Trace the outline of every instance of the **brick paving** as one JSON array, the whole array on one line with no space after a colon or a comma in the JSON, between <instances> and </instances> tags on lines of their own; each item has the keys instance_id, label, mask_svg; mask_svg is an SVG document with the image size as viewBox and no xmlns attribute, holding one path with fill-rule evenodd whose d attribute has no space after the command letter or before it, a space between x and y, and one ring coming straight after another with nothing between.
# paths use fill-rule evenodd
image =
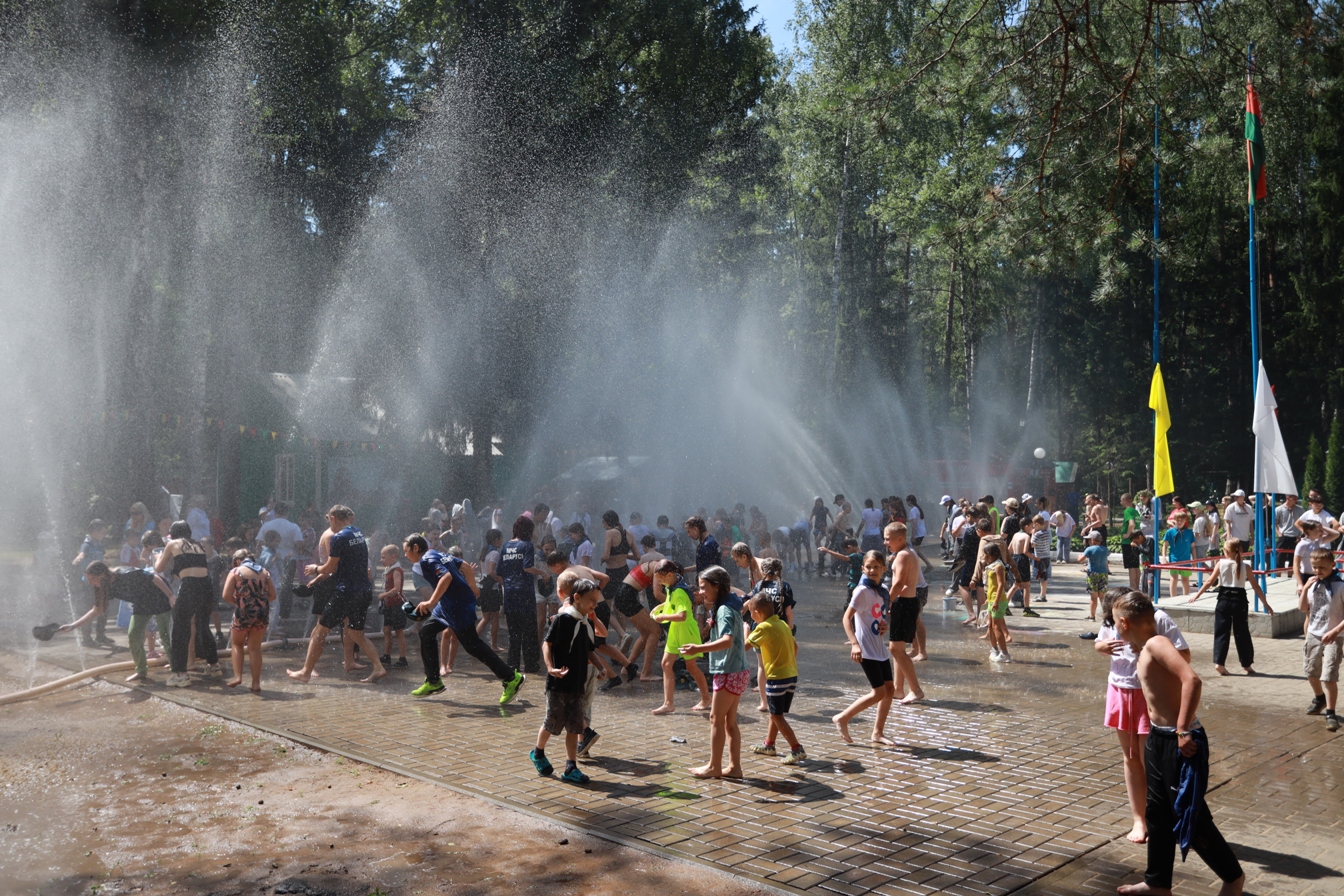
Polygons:
<instances>
[{"instance_id":1,"label":"brick paving","mask_svg":"<svg viewBox=\"0 0 1344 896\"><path fill-rule=\"evenodd\" d=\"M896 747L846 746L837 739L828 717L866 689L860 670L849 662L838 620L843 592L833 583L794 583L799 600L800 684L792 721L811 759L796 770L744 750L745 781L706 783L686 773L708 754L707 717L686 712L694 695L678 691L682 713L655 718L647 712L660 701L659 684L625 685L596 699L594 721L602 736L585 768L593 780L582 787L536 776L527 757L545 708L541 681L530 680L513 706L499 708L497 682L465 655L443 694L421 701L409 697L418 661L375 686L360 685L339 670L337 649L330 647L313 684L304 687L282 678L281 665L300 663L299 652L269 654L262 698L207 682L180 691L150 685L157 696L655 852L709 865L785 891L818 894L1091 894L1139 879L1145 852L1124 840L1128 819L1115 736L1101 726L1106 664L1077 634L1087 627L1080 577L1074 566L1063 571L1039 621L1015 617L1012 665L990 666L985 647L932 597L928 614L931 660L918 668L931 702L894 710L887 731ZM1249 874L1247 893L1335 894L1344 886L1343 742L1326 731L1322 720L1302 714L1311 693L1300 677L1300 640L1257 641L1259 678L1216 678L1210 665L1211 636L1191 635L1197 667L1206 680L1201 718L1213 742L1209 805ZM1208 888L1213 876L1194 855L1176 870L1178 888ZM761 741L766 725L748 693L741 716L744 746ZM44 645L42 658L69 664L74 658L68 646ZM871 724L866 714L851 725L857 740ZM552 761L564 749L553 740Z\"/></svg>"}]
</instances>

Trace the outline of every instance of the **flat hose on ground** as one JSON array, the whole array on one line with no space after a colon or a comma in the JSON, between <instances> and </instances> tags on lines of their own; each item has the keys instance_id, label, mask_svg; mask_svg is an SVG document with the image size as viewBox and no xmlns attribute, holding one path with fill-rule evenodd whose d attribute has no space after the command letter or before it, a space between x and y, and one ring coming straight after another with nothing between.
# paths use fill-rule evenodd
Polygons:
<instances>
[{"instance_id":1,"label":"flat hose on ground","mask_svg":"<svg viewBox=\"0 0 1344 896\"><path fill-rule=\"evenodd\" d=\"M134 670L136 664L132 659L89 668L57 680L25 690L0 696L0 705L5 705L45 695L87 679L118 672ZM266 650L285 644L284 640L264 641L261 649ZM155 667L167 664L167 657L148 661L147 665ZM232 657L232 648L225 648L218 651L219 657ZM309 644L309 638L289 639L290 644ZM326 638L327 643L340 642L341 635L331 635ZM382 632L366 633L369 639L381 639Z\"/></svg>"}]
</instances>

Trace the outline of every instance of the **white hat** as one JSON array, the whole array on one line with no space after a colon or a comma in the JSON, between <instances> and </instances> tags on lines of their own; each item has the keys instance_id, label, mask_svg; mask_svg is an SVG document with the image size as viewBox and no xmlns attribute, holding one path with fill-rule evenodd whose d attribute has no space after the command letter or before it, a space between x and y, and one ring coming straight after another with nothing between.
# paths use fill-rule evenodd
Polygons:
<instances>
[{"instance_id":1,"label":"white hat","mask_svg":"<svg viewBox=\"0 0 1344 896\"><path fill-rule=\"evenodd\" d=\"M1022 504L1028 503L1035 497L1029 493L1024 493L1021 497Z\"/></svg>"},{"instance_id":2,"label":"white hat","mask_svg":"<svg viewBox=\"0 0 1344 896\"><path fill-rule=\"evenodd\" d=\"M1101 540L1101 532L1098 530L1094 530L1089 533L1088 538L1090 540Z\"/></svg>"},{"instance_id":3,"label":"white hat","mask_svg":"<svg viewBox=\"0 0 1344 896\"><path fill-rule=\"evenodd\" d=\"M1232 494L1233 497L1246 497L1247 493L1242 489L1236 489Z\"/></svg>"},{"instance_id":4,"label":"white hat","mask_svg":"<svg viewBox=\"0 0 1344 896\"><path fill-rule=\"evenodd\" d=\"M939 504L948 504L953 502L953 498L949 495L944 494L940 500Z\"/></svg>"}]
</instances>

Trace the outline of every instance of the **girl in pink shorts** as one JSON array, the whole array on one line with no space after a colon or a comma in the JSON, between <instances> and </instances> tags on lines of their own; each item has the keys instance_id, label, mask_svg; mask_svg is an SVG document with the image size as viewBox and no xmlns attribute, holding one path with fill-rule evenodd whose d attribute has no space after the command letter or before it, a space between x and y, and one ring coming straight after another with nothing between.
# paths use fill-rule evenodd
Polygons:
<instances>
[{"instance_id":1,"label":"girl in pink shorts","mask_svg":"<svg viewBox=\"0 0 1344 896\"><path fill-rule=\"evenodd\" d=\"M690 770L694 776L704 778L742 778L741 735L737 717L739 699L749 686L751 677L745 654L745 635L740 594L734 592L728 572L720 566L711 566L700 573L698 594L709 615L710 630L705 644L683 644L678 651L691 664L698 653L708 653L713 692L711 702L711 757L708 763ZM722 765L725 743L728 748L729 760L727 768Z\"/></svg>"},{"instance_id":2,"label":"girl in pink shorts","mask_svg":"<svg viewBox=\"0 0 1344 896\"><path fill-rule=\"evenodd\" d=\"M1133 826L1127 837L1130 842L1143 843L1147 840L1145 813L1147 795L1147 785L1144 756L1150 725L1146 702L1137 674L1137 656L1131 647L1118 637L1111 611L1112 603L1128 592L1127 588L1113 588L1105 592L1101 604L1102 623L1094 648L1110 658L1104 725L1116 730L1124 759L1124 777ZM1160 608L1156 613L1157 633L1168 638L1188 662L1191 650L1175 624Z\"/></svg>"}]
</instances>

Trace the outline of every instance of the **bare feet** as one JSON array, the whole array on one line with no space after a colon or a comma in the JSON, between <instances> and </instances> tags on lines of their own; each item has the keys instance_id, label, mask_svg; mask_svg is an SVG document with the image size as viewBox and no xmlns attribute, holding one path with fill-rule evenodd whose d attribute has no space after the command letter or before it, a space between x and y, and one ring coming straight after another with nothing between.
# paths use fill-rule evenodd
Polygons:
<instances>
[{"instance_id":1,"label":"bare feet","mask_svg":"<svg viewBox=\"0 0 1344 896\"><path fill-rule=\"evenodd\" d=\"M641 682L647 682L662 681L661 676L649 676L641 675L638 680Z\"/></svg>"},{"instance_id":2,"label":"bare feet","mask_svg":"<svg viewBox=\"0 0 1344 896\"><path fill-rule=\"evenodd\" d=\"M440 675L443 676L453 674L454 670L450 667L446 666L440 666Z\"/></svg>"},{"instance_id":3,"label":"bare feet","mask_svg":"<svg viewBox=\"0 0 1344 896\"><path fill-rule=\"evenodd\" d=\"M664 704L650 711L652 715L662 715L674 712L674 707L670 705Z\"/></svg>"},{"instance_id":4,"label":"bare feet","mask_svg":"<svg viewBox=\"0 0 1344 896\"><path fill-rule=\"evenodd\" d=\"M870 738L870 743L880 746L895 746L895 742L881 734L875 733Z\"/></svg>"},{"instance_id":5,"label":"bare feet","mask_svg":"<svg viewBox=\"0 0 1344 896\"><path fill-rule=\"evenodd\" d=\"M691 712L698 712L709 711L711 707L708 701L703 700L691 708Z\"/></svg>"},{"instance_id":6,"label":"bare feet","mask_svg":"<svg viewBox=\"0 0 1344 896\"><path fill-rule=\"evenodd\" d=\"M230 680L224 683L228 687L237 687L242 683L242 679L239 677Z\"/></svg>"},{"instance_id":7,"label":"bare feet","mask_svg":"<svg viewBox=\"0 0 1344 896\"><path fill-rule=\"evenodd\" d=\"M740 766L731 766L721 774L725 778L738 779L743 778L743 772Z\"/></svg>"},{"instance_id":8,"label":"bare feet","mask_svg":"<svg viewBox=\"0 0 1344 896\"><path fill-rule=\"evenodd\" d=\"M849 731L848 724L848 720L844 719L838 714L831 719L838 731L843 742L850 744L854 743Z\"/></svg>"},{"instance_id":9,"label":"bare feet","mask_svg":"<svg viewBox=\"0 0 1344 896\"><path fill-rule=\"evenodd\" d=\"M302 670L294 670L286 669L286 674L292 679L304 683L308 683L311 677L316 677L311 673L306 673Z\"/></svg>"},{"instance_id":10,"label":"bare feet","mask_svg":"<svg viewBox=\"0 0 1344 896\"><path fill-rule=\"evenodd\" d=\"M369 668L368 664L363 664L356 662L352 664L344 664L343 667L345 671L349 672L360 671Z\"/></svg>"},{"instance_id":11,"label":"bare feet","mask_svg":"<svg viewBox=\"0 0 1344 896\"><path fill-rule=\"evenodd\" d=\"M1123 896L1171 896L1172 892L1171 888L1155 888L1151 887L1145 882L1134 884L1117 887L1117 893Z\"/></svg>"},{"instance_id":12,"label":"bare feet","mask_svg":"<svg viewBox=\"0 0 1344 896\"><path fill-rule=\"evenodd\" d=\"M692 776L699 778L717 778L722 777L722 771L707 764L706 765L689 769Z\"/></svg>"},{"instance_id":13,"label":"bare feet","mask_svg":"<svg viewBox=\"0 0 1344 896\"><path fill-rule=\"evenodd\" d=\"M1129 842L1140 844L1147 842L1147 835L1146 826L1143 821L1136 821L1133 827L1126 837Z\"/></svg>"},{"instance_id":14,"label":"bare feet","mask_svg":"<svg viewBox=\"0 0 1344 896\"><path fill-rule=\"evenodd\" d=\"M910 705L923 702L925 698L924 692L917 690L913 690L898 702L903 705Z\"/></svg>"},{"instance_id":15,"label":"bare feet","mask_svg":"<svg viewBox=\"0 0 1344 896\"><path fill-rule=\"evenodd\" d=\"M1220 676L1225 676L1229 674L1227 668L1222 665L1215 665L1215 669Z\"/></svg>"},{"instance_id":16,"label":"bare feet","mask_svg":"<svg viewBox=\"0 0 1344 896\"><path fill-rule=\"evenodd\" d=\"M359 680L363 683L375 683L389 674L386 668L381 667L376 671L374 671L369 677Z\"/></svg>"},{"instance_id":17,"label":"bare feet","mask_svg":"<svg viewBox=\"0 0 1344 896\"><path fill-rule=\"evenodd\" d=\"M1219 891L1219 896L1241 896L1245 881L1245 874L1233 881L1224 882Z\"/></svg>"},{"instance_id":18,"label":"bare feet","mask_svg":"<svg viewBox=\"0 0 1344 896\"><path fill-rule=\"evenodd\" d=\"M1247 676L1254 676L1259 674L1250 666L1246 666L1242 668L1244 672Z\"/></svg>"},{"instance_id":19,"label":"bare feet","mask_svg":"<svg viewBox=\"0 0 1344 896\"><path fill-rule=\"evenodd\" d=\"M919 654L914 654L910 657L913 662L921 662L927 660L927 655L922 653L917 653Z\"/></svg>"},{"instance_id":20,"label":"bare feet","mask_svg":"<svg viewBox=\"0 0 1344 896\"><path fill-rule=\"evenodd\" d=\"M759 705L758 708L758 712L764 713L768 713L768 707L765 705Z\"/></svg>"},{"instance_id":21,"label":"bare feet","mask_svg":"<svg viewBox=\"0 0 1344 896\"><path fill-rule=\"evenodd\" d=\"M259 685L255 686L248 688L252 693L258 695L261 693L261 689Z\"/></svg>"}]
</instances>

